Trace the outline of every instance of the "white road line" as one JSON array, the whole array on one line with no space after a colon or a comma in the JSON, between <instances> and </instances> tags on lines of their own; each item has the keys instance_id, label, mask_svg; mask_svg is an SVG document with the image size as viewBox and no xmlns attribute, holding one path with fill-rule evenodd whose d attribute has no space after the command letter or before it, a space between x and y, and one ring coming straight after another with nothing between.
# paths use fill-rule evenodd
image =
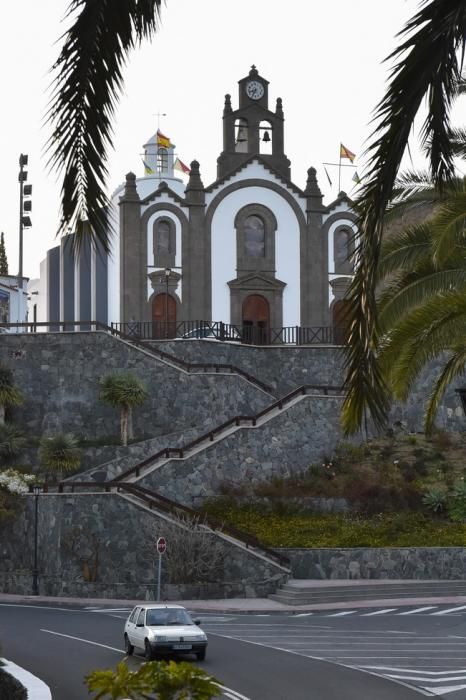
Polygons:
<instances>
[{"instance_id":1,"label":"white road line","mask_svg":"<svg viewBox=\"0 0 466 700\"><path fill-rule=\"evenodd\" d=\"M461 611L466 609L466 605L462 605L464 606L455 607L433 613L432 612L432 616L444 615L449 613Z\"/></svg>"},{"instance_id":2,"label":"white road line","mask_svg":"<svg viewBox=\"0 0 466 700\"><path fill-rule=\"evenodd\" d=\"M340 617L349 615L353 614L357 612L356 610L352 610L350 611L346 611L330 614L325 617Z\"/></svg>"},{"instance_id":3,"label":"white road line","mask_svg":"<svg viewBox=\"0 0 466 700\"><path fill-rule=\"evenodd\" d=\"M373 612L363 614L360 616L371 616L380 615L392 612L397 610L397 608L389 608L391 609L387 609L377 610Z\"/></svg>"},{"instance_id":4,"label":"white road line","mask_svg":"<svg viewBox=\"0 0 466 700\"><path fill-rule=\"evenodd\" d=\"M236 691L229 688L220 684L218 685L227 696L228 697L233 698L236 700L250 700L250 699Z\"/></svg>"},{"instance_id":5,"label":"white road line","mask_svg":"<svg viewBox=\"0 0 466 700\"><path fill-rule=\"evenodd\" d=\"M444 695L448 693L455 692L466 688L466 685L459 685L455 686L447 686L439 688L426 688L426 690L428 690L434 695Z\"/></svg>"},{"instance_id":6,"label":"white road line","mask_svg":"<svg viewBox=\"0 0 466 700\"><path fill-rule=\"evenodd\" d=\"M45 629L40 628L40 631L54 635L78 641L89 644L95 646L102 647L107 649L112 650L120 654L120 655L124 655L124 651L120 649L115 648L111 646L95 642L85 639Z\"/></svg>"},{"instance_id":7,"label":"white road line","mask_svg":"<svg viewBox=\"0 0 466 700\"><path fill-rule=\"evenodd\" d=\"M447 681L449 682L453 681L466 680L466 676L453 676L441 678L426 678L425 675L421 676L411 676L392 674L385 674L390 678L398 679L419 681L433 683L443 683Z\"/></svg>"},{"instance_id":8,"label":"white road line","mask_svg":"<svg viewBox=\"0 0 466 700\"><path fill-rule=\"evenodd\" d=\"M91 609L89 608L90 611L97 613L101 613L122 612L129 612L134 608L129 608L103 609Z\"/></svg>"},{"instance_id":9,"label":"white road line","mask_svg":"<svg viewBox=\"0 0 466 700\"><path fill-rule=\"evenodd\" d=\"M432 610L438 608L438 606L427 606L419 608L400 613L397 614L400 615L410 615L423 612L428 610Z\"/></svg>"},{"instance_id":10,"label":"white road line","mask_svg":"<svg viewBox=\"0 0 466 700\"><path fill-rule=\"evenodd\" d=\"M306 613L300 613L293 616L293 617L298 618L302 618L312 616L313 614L312 612L308 612Z\"/></svg>"},{"instance_id":11,"label":"white road line","mask_svg":"<svg viewBox=\"0 0 466 700\"><path fill-rule=\"evenodd\" d=\"M364 666L364 668L370 668L378 670L397 671L403 670L410 673L418 673L420 669L404 669L406 668L401 669L398 667L376 666ZM465 672L466 674L466 669L455 669L457 670L441 671L423 671L423 674L428 675L447 675L453 673L461 673Z\"/></svg>"}]
</instances>

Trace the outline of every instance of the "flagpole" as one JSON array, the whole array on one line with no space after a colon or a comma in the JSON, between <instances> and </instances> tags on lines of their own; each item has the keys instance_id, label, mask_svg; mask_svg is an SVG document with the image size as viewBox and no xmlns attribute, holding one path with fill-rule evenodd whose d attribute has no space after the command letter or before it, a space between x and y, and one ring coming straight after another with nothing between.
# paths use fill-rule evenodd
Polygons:
<instances>
[{"instance_id":1,"label":"flagpole","mask_svg":"<svg viewBox=\"0 0 466 700\"><path fill-rule=\"evenodd\" d=\"M339 154L339 161L338 180L338 194L340 193L341 189L341 145L340 143Z\"/></svg>"}]
</instances>

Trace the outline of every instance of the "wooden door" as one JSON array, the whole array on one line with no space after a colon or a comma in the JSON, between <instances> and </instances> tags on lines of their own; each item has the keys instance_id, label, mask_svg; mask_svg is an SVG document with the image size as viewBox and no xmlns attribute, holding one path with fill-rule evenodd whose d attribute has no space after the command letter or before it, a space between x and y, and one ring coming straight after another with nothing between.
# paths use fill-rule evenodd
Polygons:
<instances>
[{"instance_id":1,"label":"wooden door","mask_svg":"<svg viewBox=\"0 0 466 700\"><path fill-rule=\"evenodd\" d=\"M153 298L152 307L153 333L153 338L173 338L176 334L176 301L172 296L165 293L160 293Z\"/></svg>"},{"instance_id":2,"label":"wooden door","mask_svg":"<svg viewBox=\"0 0 466 700\"><path fill-rule=\"evenodd\" d=\"M334 342L337 344L346 344L348 336L348 306L349 302L345 300L339 300L334 303L332 307L333 330Z\"/></svg>"},{"instance_id":3,"label":"wooden door","mask_svg":"<svg viewBox=\"0 0 466 700\"><path fill-rule=\"evenodd\" d=\"M243 331L244 339L248 342L255 344L264 344L268 343L270 323L270 311L268 302L262 295L252 294L247 297L243 303L242 311Z\"/></svg>"}]
</instances>

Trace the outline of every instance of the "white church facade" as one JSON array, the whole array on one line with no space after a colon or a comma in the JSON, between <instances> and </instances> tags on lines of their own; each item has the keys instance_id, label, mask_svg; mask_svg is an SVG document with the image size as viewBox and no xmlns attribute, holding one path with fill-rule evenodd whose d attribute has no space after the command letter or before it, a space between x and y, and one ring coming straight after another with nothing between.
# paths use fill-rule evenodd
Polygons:
<instances>
[{"instance_id":1,"label":"white church facade","mask_svg":"<svg viewBox=\"0 0 466 700\"><path fill-rule=\"evenodd\" d=\"M107 323L154 322L154 334L163 337L162 326L173 328L182 321L219 321L245 328L274 329L291 326L322 327L337 324L352 269L348 259L356 227L350 199L343 192L332 204L324 205L314 168L309 168L304 191L291 182L290 163L284 151L284 118L281 98L277 99L273 110L269 109L268 84L253 65L248 76L239 81L239 103L235 110L226 94L223 113L223 149L217 161L217 180L204 187L198 161L192 161L187 184L175 175L175 146L159 132L144 145L145 174L139 177L130 172L111 198L116 234L112 239L111 257L84 245L78 258L74 258L69 236L49 252L41 267L40 295L46 296L45 321L100 321Z\"/></svg>"}]
</instances>

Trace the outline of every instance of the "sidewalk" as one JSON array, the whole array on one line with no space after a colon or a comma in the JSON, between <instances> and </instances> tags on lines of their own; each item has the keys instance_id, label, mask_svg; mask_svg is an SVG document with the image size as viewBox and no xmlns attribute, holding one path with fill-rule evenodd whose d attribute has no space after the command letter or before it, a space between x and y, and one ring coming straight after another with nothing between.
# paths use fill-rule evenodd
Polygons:
<instances>
[{"instance_id":1,"label":"sidewalk","mask_svg":"<svg viewBox=\"0 0 466 700\"><path fill-rule=\"evenodd\" d=\"M288 605L266 598L237 598L206 600L192 600L162 601L162 603L182 605L187 608L198 612L237 613L256 613L261 614L287 612L307 612L323 610L343 610L347 609L391 606L442 605L466 605L466 581L450 582L454 584L464 584L464 595L436 595L422 596L416 595L416 586L427 582L423 581L366 580L350 581L333 581L306 581L306 588L327 588L329 593L329 601L302 605ZM0 592L0 603L14 605L14 604L71 607L75 606L125 608L131 607L145 601L130 599L79 598L5 594ZM339 601L331 601L332 590L337 586L342 586L348 590L354 588L355 593L361 586L370 587L373 591L368 590L364 600L360 599ZM379 586L399 586L401 583L414 590L407 594L384 598L375 597ZM437 583L445 587L445 581L429 582L433 587Z\"/></svg>"}]
</instances>

